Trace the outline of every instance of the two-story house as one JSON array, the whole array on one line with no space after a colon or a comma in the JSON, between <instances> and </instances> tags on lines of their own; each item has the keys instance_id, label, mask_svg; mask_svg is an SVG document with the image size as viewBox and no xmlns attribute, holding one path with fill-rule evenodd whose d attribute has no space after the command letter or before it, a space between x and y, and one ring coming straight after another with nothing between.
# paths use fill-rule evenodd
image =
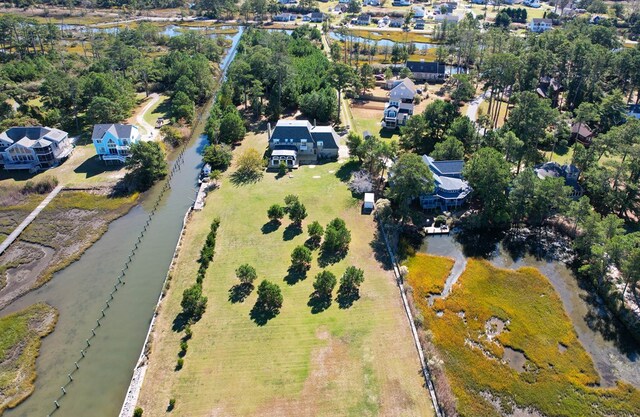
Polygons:
<instances>
[{"instance_id":1,"label":"two-story house","mask_svg":"<svg viewBox=\"0 0 640 417\"><path fill-rule=\"evenodd\" d=\"M395 129L406 124L409 117L413 115L414 107L414 99L417 93L417 89L414 83L409 78L405 78L394 87L389 94L389 100L385 107L382 126L391 129Z\"/></svg>"},{"instance_id":2,"label":"two-story house","mask_svg":"<svg viewBox=\"0 0 640 417\"><path fill-rule=\"evenodd\" d=\"M56 165L71 154L73 147L67 133L58 129L47 127L13 127L0 134L0 162L6 170L28 170L33 172L39 169L44 169Z\"/></svg>"},{"instance_id":3,"label":"two-story house","mask_svg":"<svg viewBox=\"0 0 640 417\"><path fill-rule=\"evenodd\" d=\"M331 126L316 126L305 120L279 120L272 131L270 123L268 128L269 147L271 151L268 168L278 168L282 162L289 168L297 168L300 164L316 164L319 160L337 158L338 152L339 137Z\"/></svg>"},{"instance_id":4,"label":"two-story house","mask_svg":"<svg viewBox=\"0 0 640 417\"><path fill-rule=\"evenodd\" d=\"M130 146L140 141L141 136L137 127L132 125L114 124L99 124L94 126L92 136L92 140L97 154L102 161L116 161L122 163L126 162L126 160L130 155Z\"/></svg>"},{"instance_id":5,"label":"two-story house","mask_svg":"<svg viewBox=\"0 0 640 417\"><path fill-rule=\"evenodd\" d=\"M539 18L533 18L529 26L529 28L531 32L540 33L547 31L551 29L552 29L553 23L551 19Z\"/></svg>"},{"instance_id":6,"label":"two-story house","mask_svg":"<svg viewBox=\"0 0 640 417\"><path fill-rule=\"evenodd\" d=\"M436 161L427 155L423 155L422 158L432 172L435 184L435 188L433 193L420 196L420 202L423 209L431 210L438 209L443 211L456 209L462 206L466 201L472 190L467 181L463 179L462 173L464 166L463 160L443 161Z\"/></svg>"}]
</instances>

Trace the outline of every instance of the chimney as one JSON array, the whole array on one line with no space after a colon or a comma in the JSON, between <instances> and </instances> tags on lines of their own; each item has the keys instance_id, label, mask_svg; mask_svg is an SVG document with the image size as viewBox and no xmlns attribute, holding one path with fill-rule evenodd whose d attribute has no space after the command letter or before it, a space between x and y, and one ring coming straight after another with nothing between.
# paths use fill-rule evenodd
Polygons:
<instances>
[{"instance_id":1,"label":"chimney","mask_svg":"<svg viewBox=\"0 0 640 417\"><path fill-rule=\"evenodd\" d=\"M272 135L271 129L271 125L269 121L267 125L268 140L270 141L271 139L271 133Z\"/></svg>"},{"instance_id":2,"label":"chimney","mask_svg":"<svg viewBox=\"0 0 640 417\"><path fill-rule=\"evenodd\" d=\"M316 120L314 117L314 122L313 127L316 128Z\"/></svg>"}]
</instances>

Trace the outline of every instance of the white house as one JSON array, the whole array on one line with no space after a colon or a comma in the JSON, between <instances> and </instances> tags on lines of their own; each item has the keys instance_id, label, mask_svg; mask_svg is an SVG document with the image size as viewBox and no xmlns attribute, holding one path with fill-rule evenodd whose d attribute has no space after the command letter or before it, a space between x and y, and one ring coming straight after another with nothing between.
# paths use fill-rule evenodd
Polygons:
<instances>
[{"instance_id":1,"label":"white house","mask_svg":"<svg viewBox=\"0 0 640 417\"><path fill-rule=\"evenodd\" d=\"M416 86L409 78L405 78L392 89L389 95L389 100L385 107L382 126L386 128L393 129L405 125L410 116L413 115L414 105L414 99L417 92Z\"/></svg>"},{"instance_id":2,"label":"white house","mask_svg":"<svg viewBox=\"0 0 640 417\"><path fill-rule=\"evenodd\" d=\"M72 153L73 147L68 137L68 133L58 129L38 126L39 127L13 127L0 134L0 164L7 170L28 170L32 172L42 168L47 168L57 164Z\"/></svg>"},{"instance_id":3,"label":"white house","mask_svg":"<svg viewBox=\"0 0 640 417\"><path fill-rule=\"evenodd\" d=\"M130 146L140 141L141 136L137 127L132 125L114 124L99 124L94 126L92 136L92 140L97 154L102 161L116 161L124 163L130 155Z\"/></svg>"},{"instance_id":4,"label":"white house","mask_svg":"<svg viewBox=\"0 0 640 417\"><path fill-rule=\"evenodd\" d=\"M380 0L364 0L363 3L364 7L365 6L367 5L376 7L380 6Z\"/></svg>"},{"instance_id":5,"label":"white house","mask_svg":"<svg viewBox=\"0 0 640 417\"><path fill-rule=\"evenodd\" d=\"M411 5L411 0L396 0L391 4L394 6L407 6Z\"/></svg>"},{"instance_id":6,"label":"white house","mask_svg":"<svg viewBox=\"0 0 640 417\"><path fill-rule=\"evenodd\" d=\"M523 3L523 5L534 8L539 8L541 7L541 3L537 0L524 0Z\"/></svg>"},{"instance_id":7,"label":"white house","mask_svg":"<svg viewBox=\"0 0 640 417\"><path fill-rule=\"evenodd\" d=\"M552 20L550 19L538 18L533 18L529 26L529 29L533 32L537 33L541 33L546 31L552 29Z\"/></svg>"}]
</instances>

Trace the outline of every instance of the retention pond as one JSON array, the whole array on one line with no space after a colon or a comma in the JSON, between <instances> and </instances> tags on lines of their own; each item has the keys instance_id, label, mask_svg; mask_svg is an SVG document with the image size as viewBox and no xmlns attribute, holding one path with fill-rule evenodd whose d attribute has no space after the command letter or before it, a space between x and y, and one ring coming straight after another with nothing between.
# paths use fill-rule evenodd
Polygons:
<instances>
[{"instance_id":1,"label":"retention pond","mask_svg":"<svg viewBox=\"0 0 640 417\"><path fill-rule=\"evenodd\" d=\"M640 348L615 319L611 317L599 298L592 295L580 286L572 271L563 263L548 255L543 251L532 251L530 246L524 242L517 244L507 244L504 240L480 239L483 243L479 244L473 242L463 245L456 239L456 235L429 236L425 241L421 251L436 255L451 257L455 262L452 272L445 286L444 295L449 293L465 267L467 256L482 256L498 267L516 269L527 266L538 268L549 280L562 300L566 312L573 324L579 339L586 350L590 354L601 377L601 386L613 386L618 378L640 388Z\"/></svg>"},{"instance_id":2,"label":"retention pond","mask_svg":"<svg viewBox=\"0 0 640 417\"><path fill-rule=\"evenodd\" d=\"M112 417L118 415L149 326L179 235L184 217L196 194L197 178L201 168L201 152L207 141L201 133L208 114L208 107L196 124L194 135L183 155L180 169L171 177L171 187L164 195L127 271L124 284L115 292L109 308L105 310L105 304L146 222L163 184L159 185L147 195L142 203L132 209L128 214L113 222L103 237L84 253L81 259L55 275L45 286L22 297L3 310L2 315L25 308L42 300L59 310L59 319L54 332L43 340L37 364L37 376L34 393L22 404L4 414L9 417L45 417L55 409L54 401L61 395L61 387L65 385L91 335L91 329L96 328L96 336L92 338L85 358L79 362L79 370L73 374L73 382L65 388L67 393L60 401L55 416L73 416ZM234 56L239 34L222 64L225 72Z\"/></svg>"}]
</instances>

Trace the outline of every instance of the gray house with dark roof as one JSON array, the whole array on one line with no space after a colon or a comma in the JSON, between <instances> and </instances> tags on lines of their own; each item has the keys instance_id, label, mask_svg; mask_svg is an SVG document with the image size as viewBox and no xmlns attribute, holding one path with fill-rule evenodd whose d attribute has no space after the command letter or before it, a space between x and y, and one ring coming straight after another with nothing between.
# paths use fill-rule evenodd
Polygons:
<instances>
[{"instance_id":1,"label":"gray house with dark roof","mask_svg":"<svg viewBox=\"0 0 640 417\"><path fill-rule=\"evenodd\" d=\"M413 74L413 79L417 81L422 80L441 80L445 78L445 64L436 62L426 62L422 60L420 61L407 61L406 66Z\"/></svg>"},{"instance_id":2,"label":"gray house with dark roof","mask_svg":"<svg viewBox=\"0 0 640 417\"><path fill-rule=\"evenodd\" d=\"M39 127L13 127L0 134L0 163L7 170L25 170L34 171L56 165L71 154L73 147L68 137L68 133L59 129L37 126Z\"/></svg>"},{"instance_id":3,"label":"gray house with dark roof","mask_svg":"<svg viewBox=\"0 0 640 417\"><path fill-rule=\"evenodd\" d=\"M106 162L113 161L124 163L130 155L130 146L140 141L141 136L137 127L132 125L116 124L99 124L94 126L92 135L92 139L96 152L100 159Z\"/></svg>"},{"instance_id":4,"label":"gray house with dark roof","mask_svg":"<svg viewBox=\"0 0 640 417\"><path fill-rule=\"evenodd\" d=\"M435 184L435 189L433 193L420 196L420 202L423 209L439 209L443 211L455 209L461 207L466 201L472 190L467 181L464 180L462 174L464 164L463 160L437 161L427 155L423 155L422 158L432 172Z\"/></svg>"},{"instance_id":5,"label":"gray house with dark roof","mask_svg":"<svg viewBox=\"0 0 640 417\"><path fill-rule=\"evenodd\" d=\"M312 164L324 159L338 158L339 137L331 126L314 126L306 120L280 120L272 131L269 123L268 128L269 147L272 153L269 159L269 168L278 168L282 162L292 168L296 168L301 164Z\"/></svg>"}]
</instances>

